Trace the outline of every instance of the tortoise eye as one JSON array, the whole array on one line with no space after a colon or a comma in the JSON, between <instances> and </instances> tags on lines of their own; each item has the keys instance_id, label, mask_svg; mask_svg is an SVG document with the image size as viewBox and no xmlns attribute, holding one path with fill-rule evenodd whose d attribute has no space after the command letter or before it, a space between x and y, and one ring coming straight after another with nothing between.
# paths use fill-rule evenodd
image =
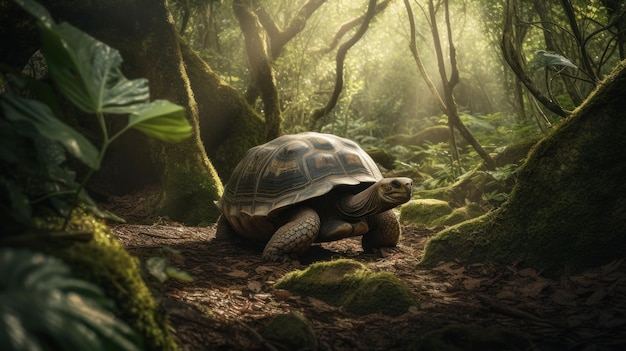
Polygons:
<instances>
[{"instance_id":1,"label":"tortoise eye","mask_svg":"<svg viewBox=\"0 0 626 351\"><path fill-rule=\"evenodd\" d=\"M397 180L393 180L391 183L391 185L392 187L398 189L396 188L400 188L402 187L401 183Z\"/></svg>"}]
</instances>

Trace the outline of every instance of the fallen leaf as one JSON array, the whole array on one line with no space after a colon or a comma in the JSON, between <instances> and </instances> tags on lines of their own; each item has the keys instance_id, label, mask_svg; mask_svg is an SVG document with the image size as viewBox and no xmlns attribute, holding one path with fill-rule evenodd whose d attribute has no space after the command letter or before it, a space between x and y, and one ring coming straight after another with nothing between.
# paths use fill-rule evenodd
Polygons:
<instances>
[{"instance_id":1,"label":"fallen leaf","mask_svg":"<svg viewBox=\"0 0 626 351\"><path fill-rule=\"evenodd\" d=\"M585 301L585 305L589 306L598 304L607 294L606 290L604 288L600 287L601 288L596 289L592 295Z\"/></svg>"},{"instance_id":2,"label":"fallen leaf","mask_svg":"<svg viewBox=\"0 0 626 351\"><path fill-rule=\"evenodd\" d=\"M248 276L248 273L242 270L236 269L235 269L230 272L226 273L228 276L236 278L244 278Z\"/></svg>"},{"instance_id":3,"label":"fallen leaf","mask_svg":"<svg viewBox=\"0 0 626 351\"><path fill-rule=\"evenodd\" d=\"M468 290L473 290L479 287L480 287L482 280L478 279L468 278L463 280L463 286Z\"/></svg>"},{"instance_id":4,"label":"fallen leaf","mask_svg":"<svg viewBox=\"0 0 626 351\"><path fill-rule=\"evenodd\" d=\"M281 289L275 289L274 291L273 289L273 294L278 298L282 299L286 299L292 296L293 294L287 290Z\"/></svg>"},{"instance_id":5,"label":"fallen leaf","mask_svg":"<svg viewBox=\"0 0 626 351\"><path fill-rule=\"evenodd\" d=\"M258 266L255 268L255 272L259 274L267 272L271 272L275 270L275 268L274 267L261 265L262 266Z\"/></svg>"},{"instance_id":6,"label":"fallen leaf","mask_svg":"<svg viewBox=\"0 0 626 351\"><path fill-rule=\"evenodd\" d=\"M534 282L533 282L521 287L519 291L523 296L528 297L537 297L546 287L550 286L550 282L548 280L544 279L540 279Z\"/></svg>"},{"instance_id":7,"label":"fallen leaf","mask_svg":"<svg viewBox=\"0 0 626 351\"><path fill-rule=\"evenodd\" d=\"M261 291L262 289L262 282L258 281L249 281L247 285L247 288L252 291L256 293Z\"/></svg>"}]
</instances>

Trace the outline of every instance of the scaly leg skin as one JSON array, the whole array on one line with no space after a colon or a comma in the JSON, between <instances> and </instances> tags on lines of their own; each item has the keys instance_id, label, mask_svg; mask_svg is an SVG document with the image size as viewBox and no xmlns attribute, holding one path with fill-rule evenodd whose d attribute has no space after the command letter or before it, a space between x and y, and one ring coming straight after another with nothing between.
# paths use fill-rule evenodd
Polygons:
<instances>
[{"instance_id":1,"label":"scaly leg skin","mask_svg":"<svg viewBox=\"0 0 626 351\"><path fill-rule=\"evenodd\" d=\"M370 226L370 231L363 235L362 240L362 246L365 252L372 252L372 248L389 247L395 247L399 240L401 231L399 221L393 210L389 210L372 216L367 219Z\"/></svg>"},{"instance_id":2,"label":"scaly leg skin","mask_svg":"<svg viewBox=\"0 0 626 351\"><path fill-rule=\"evenodd\" d=\"M316 211L307 207L303 207L295 212L288 222L286 223L277 230L266 245L263 254L263 259L270 261L277 261L284 260L291 256L297 256L304 253L315 240L319 232L320 224L320 218Z\"/></svg>"}]
</instances>

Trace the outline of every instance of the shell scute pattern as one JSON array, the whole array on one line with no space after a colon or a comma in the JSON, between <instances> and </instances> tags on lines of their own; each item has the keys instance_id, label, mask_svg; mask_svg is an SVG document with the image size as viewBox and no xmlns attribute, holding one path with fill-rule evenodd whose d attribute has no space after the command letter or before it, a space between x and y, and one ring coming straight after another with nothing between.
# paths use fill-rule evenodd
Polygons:
<instances>
[{"instance_id":1,"label":"shell scute pattern","mask_svg":"<svg viewBox=\"0 0 626 351\"><path fill-rule=\"evenodd\" d=\"M220 206L230 222L240 222L243 227L268 220L260 217L273 217L283 208L309 199L327 194L335 187L345 185L361 185L365 187L382 179L382 175L373 160L353 141L328 134L306 132L298 134L282 136L267 143L250 149L235 169L231 178L226 185Z\"/></svg>"}]
</instances>

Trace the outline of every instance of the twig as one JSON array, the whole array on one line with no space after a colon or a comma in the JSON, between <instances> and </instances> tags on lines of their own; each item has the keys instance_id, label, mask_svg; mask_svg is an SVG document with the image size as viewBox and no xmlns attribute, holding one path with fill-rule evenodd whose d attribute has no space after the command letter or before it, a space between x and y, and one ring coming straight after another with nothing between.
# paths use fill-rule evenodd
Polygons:
<instances>
[{"instance_id":1,"label":"twig","mask_svg":"<svg viewBox=\"0 0 626 351\"><path fill-rule=\"evenodd\" d=\"M532 314L497 302L492 299L486 295L482 294L476 294L477 299L490 308L496 312L516 318L519 318L543 324L548 323L547 321Z\"/></svg>"}]
</instances>

